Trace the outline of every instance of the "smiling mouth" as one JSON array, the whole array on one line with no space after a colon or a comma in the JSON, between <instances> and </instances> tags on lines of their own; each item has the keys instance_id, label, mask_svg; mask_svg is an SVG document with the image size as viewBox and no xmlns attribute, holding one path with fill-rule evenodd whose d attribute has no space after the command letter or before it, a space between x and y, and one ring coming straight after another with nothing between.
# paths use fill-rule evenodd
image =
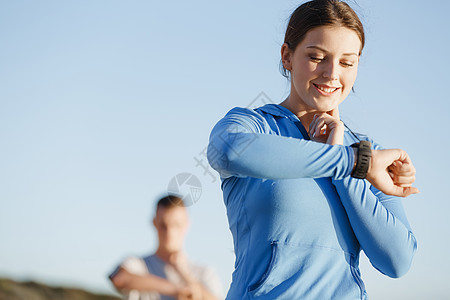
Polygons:
<instances>
[{"instance_id":1,"label":"smiling mouth","mask_svg":"<svg viewBox=\"0 0 450 300\"><path fill-rule=\"evenodd\" d=\"M323 94L329 95L340 89L341 88L328 87L320 85L315 84L313 83L317 90Z\"/></svg>"}]
</instances>

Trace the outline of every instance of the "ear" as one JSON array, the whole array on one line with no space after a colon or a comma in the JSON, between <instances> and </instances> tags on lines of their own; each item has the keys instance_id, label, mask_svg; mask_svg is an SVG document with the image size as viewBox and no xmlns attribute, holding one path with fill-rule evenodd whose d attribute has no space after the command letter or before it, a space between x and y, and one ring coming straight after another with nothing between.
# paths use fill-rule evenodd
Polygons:
<instances>
[{"instance_id":1,"label":"ear","mask_svg":"<svg viewBox=\"0 0 450 300\"><path fill-rule=\"evenodd\" d=\"M284 43L281 48L281 57L282 63L285 69L291 71L292 69L292 64L291 59L293 52L289 47L287 43Z\"/></svg>"},{"instance_id":2,"label":"ear","mask_svg":"<svg viewBox=\"0 0 450 300\"><path fill-rule=\"evenodd\" d=\"M156 224L156 218L155 216L152 220L152 222L155 228L157 227Z\"/></svg>"}]
</instances>

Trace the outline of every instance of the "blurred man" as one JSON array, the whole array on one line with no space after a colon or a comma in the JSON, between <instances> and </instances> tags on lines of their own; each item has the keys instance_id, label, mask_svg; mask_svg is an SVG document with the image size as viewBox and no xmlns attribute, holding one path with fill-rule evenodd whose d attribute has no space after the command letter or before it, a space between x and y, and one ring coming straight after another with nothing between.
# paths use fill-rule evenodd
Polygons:
<instances>
[{"instance_id":1,"label":"blurred man","mask_svg":"<svg viewBox=\"0 0 450 300\"><path fill-rule=\"evenodd\" d=\"M153 224L157 231L159 244L155 253L146 257L128 257L109 277L116 288L127 300L167 300L171 299L184 300L219 300L222 296L222 287L219 279L213 270L191 263L183 251L184 239L189 225L189 221L186 208L181 198L174 196L168 196L157 201L156 214L153 220Z\"/></svg>"}]
</instances>

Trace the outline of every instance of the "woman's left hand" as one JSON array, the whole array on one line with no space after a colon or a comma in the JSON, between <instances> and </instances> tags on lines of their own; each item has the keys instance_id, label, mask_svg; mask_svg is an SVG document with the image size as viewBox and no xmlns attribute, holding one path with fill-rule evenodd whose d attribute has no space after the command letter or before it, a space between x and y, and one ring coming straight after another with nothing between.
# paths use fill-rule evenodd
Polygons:
<instances>
[{"instance_id":1,"label":"woman's left hand","mask_svg":"<svg viewBox=\"0 0 450 300\"><path fill-rule=\"evenodd\" d=\"M340 121L338 108L336 108L330 112L324 113L319 113L315 115L313 120L310 125L309 130L309 135L312 140L317 142L326 143L332 145L343 145L344 131L344 125L342 121Z\"/></svg>"}]
</instances>

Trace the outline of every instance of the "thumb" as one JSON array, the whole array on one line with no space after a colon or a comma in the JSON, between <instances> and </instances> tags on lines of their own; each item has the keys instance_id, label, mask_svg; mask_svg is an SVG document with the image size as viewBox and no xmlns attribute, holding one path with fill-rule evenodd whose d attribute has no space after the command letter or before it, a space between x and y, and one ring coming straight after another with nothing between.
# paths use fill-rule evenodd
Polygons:
<instances>
[{"instance_id":1,"label":"thumb","mask_svg":"<svg viewBox=\"0 0 450 300\"><path fill-rule=\"evenodd\" d=\"M419 193L420 192L417 188L413 187L404 187L394 186L394 188L393 195L396 196L402 197L406 197L410 195Z\"/></svg>"}]
</instances>

